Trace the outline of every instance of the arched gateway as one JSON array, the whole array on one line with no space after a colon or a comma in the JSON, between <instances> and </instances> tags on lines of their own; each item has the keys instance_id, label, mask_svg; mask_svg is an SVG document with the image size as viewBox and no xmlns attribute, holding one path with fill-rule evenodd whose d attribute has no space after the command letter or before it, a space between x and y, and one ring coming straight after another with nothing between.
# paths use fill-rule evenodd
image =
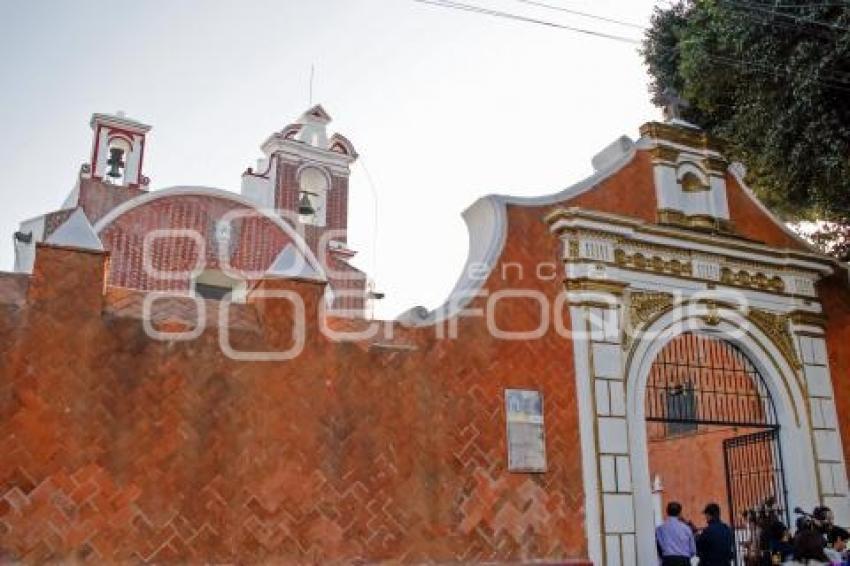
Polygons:
<instances>
[{"instance_id":1,"label":"arched gateway","mask_svg":"<svg viewBox=\"0 0 850 566\"><path fill-rule=\"evenodd\" d=\"M589 557L597 566L657 565L654 534L657 500L653 493L654 478L663 472L665 485L710 484L714 476L721 488L710 493L723 506L726 521L734 516L741 540L747 538L741 518L744 511L773 496L788 521L788 509L831 506L839 524L850 524L850 500L826 344L826 325L816 283L834 272L834 265L821 255L740 237L729 210L747 199L759 206L749 193L727 192L727 186L743 187L739 168L728 166L699 130L686 125L650 123L643 127L636 151L648 150L653 174L657 222L579 207L559 207L546 216L551 231L561 239L574 354L585 500L584 515ZM680 442L688 433L719 429L712 458L721 467L718 473L696 459L677 469L658 470L658 439ZM687 512L690 517L700 517L706 494L697 490ZM682 181L684 173L698 169L703 178L698 190Z\"/></svg>"},{"instance_id":2,"label":"arched gateway","mask_svg":"<svg viewBox=\"0 0 850 566\"><path fill-rule=\"evenodd\" d=\"M659 486L669 470L674 476L673 490L666 499L684 503L689 516L698 516L705 504L712 501L728 506L728 523L734 527L739 564L743 564L745 555L758 556L761 551L754 519L768 512L790 525L782 450L779 440L780 425L772 398L764 377L741 349L720 337L688 332L672 338L659 353L652 365L646 382L645 415L647 426L651 475ZM656 496L657 510L663 508L660 491Z\"/></svg>"}]
</instances>

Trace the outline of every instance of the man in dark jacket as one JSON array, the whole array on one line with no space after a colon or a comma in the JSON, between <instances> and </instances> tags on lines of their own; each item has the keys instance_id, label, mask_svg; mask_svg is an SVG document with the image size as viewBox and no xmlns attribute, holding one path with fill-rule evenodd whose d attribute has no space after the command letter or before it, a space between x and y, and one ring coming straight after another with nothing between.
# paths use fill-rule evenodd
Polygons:
<instances>
[{"instance_id":1,"label":"man in dark jacket","mask_svg":"<svg viewBox=\"0 0 850 566\"><path fill-rule=\"evenodd\" d=\"M719 505L715 503L710 503L705 507L704 512L707 522L707 526L699 535L696 540L697 553L700 566L729 566L733 556L734 538L731 529L720 520L721 511Z\"/></svg>"}]
</instances>

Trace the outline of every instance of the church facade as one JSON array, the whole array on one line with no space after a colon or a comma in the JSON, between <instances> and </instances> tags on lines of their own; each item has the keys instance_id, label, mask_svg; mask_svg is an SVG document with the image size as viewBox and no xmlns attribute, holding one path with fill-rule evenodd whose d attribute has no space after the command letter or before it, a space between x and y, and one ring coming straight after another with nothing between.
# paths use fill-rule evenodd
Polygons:
<instances>
[{"instance_id":1,"label":"church facade","mask_svg":"<svg viewBox=\"0 0 850 566\"><path fill-rule=\"evenodd\" d=\"M697 503L718 499L737 531L739 557L747 551L747 512L768 506L789 522L795 507L830 506L840 524L850 524L845 439L850 432L850 290L847 267L809 248L768 211L745 186L743 166L727 162L704 131L679 119L644 124L636 141L623 136L594 156L592 176L556 194L535 198L487 195L464 212L470 235L468 263L446 303L431 311L417 306L390 322L366 318L366 276L351 265L346 239L349 166L358 156L346 137L326 135L329 114L316 106L263 143L264 158L243 174L242 194L194 186L149 191L143 168L148 127L119 115L94 115L92 153L63 209L23 222L15 236L16 272L0 276L0 557L21 561L322 563L361 562L655 564L653 530L661 503L672 498L689 502L694 517Z\"/></svg>"}]
</instances>

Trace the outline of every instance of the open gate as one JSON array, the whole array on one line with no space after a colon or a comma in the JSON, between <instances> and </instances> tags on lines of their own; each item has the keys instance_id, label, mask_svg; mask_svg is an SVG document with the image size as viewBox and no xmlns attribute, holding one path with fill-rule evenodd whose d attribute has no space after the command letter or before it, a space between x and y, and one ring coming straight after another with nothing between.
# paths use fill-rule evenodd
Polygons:
<instances>
[{"instance_id":1,"label":"open gate","mask_svg":"<svg viewBox=\"0 0 850 566\"><path fill-rule=\"evenodd\" d=\"M730 523L735 533L738 564L763 564L762 557L768 550L761 539L761 528L777 518L788 524L788 511L781 453L777 429L774 428L725 440L723 446L728 492L728 502L730 514Z\"/></svg>"},{"instance_id":2,"label":"open gate","mask_svg":"<svg viewBox=\"0 0 850 566\"><path fill-rule=\"evenodd\" d=\"M737 564L744 565L759 546L759 531L756 525L761 513L773 513L788 524L787 499L778 434L779 427L774 406L763 377L740 349L725 340L701 334L687 333L674 338L662 349L651 368L646 391L646 420L661 430L660 434L678 438L711 427L728 427L730 434L741 433L724 440L722 444L728 500L728 518L735 533Z\"/></svg>"}]
</instances>

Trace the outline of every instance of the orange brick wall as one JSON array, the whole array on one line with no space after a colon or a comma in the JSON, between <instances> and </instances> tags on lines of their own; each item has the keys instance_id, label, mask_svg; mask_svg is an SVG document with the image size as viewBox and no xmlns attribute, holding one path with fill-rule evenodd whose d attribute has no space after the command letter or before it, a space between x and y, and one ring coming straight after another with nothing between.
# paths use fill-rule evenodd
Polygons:
<instances>
[{"instance_id":1,"label":"orange brick wall","mask_svg":"<svg viewBox=\"0 0 850 566\"><path fill-rule=\"evenodd\" d=\"M648 442L650 477L660 476L663 489L663 503L662 512L668 502L677 501L683 505L683 516L699 527L705 526L705 521L702 511L707 503L714 502L720 505L724 522L729 522L729 513L723 449L723 440L754 432L756 430L711 426L701 426L699 433L667 438L656 437Z\"/></svg>"},{"instance_id":2,"label":"orange brick wall","mask_svg":"<svg viewBox=\"0 0 850 566\"><path fill-rule=\"evenodd\" d=\"M310 324L304 353L291 362L238 362L222 355L214 303L203 335L192 341L155 342L145 334L139 316L143 294L104 286L109 277L106 255L42 246L31 279L0 276L0 526L0 558L26 560L251 562L416 561L583 561L586 556L580 446L571 342L551 330L537 341L509 342L492 338L480 318L460 318L458 340L437 339L433 328L414 330L394 326L395 336L351 343L330 343ZM491 292L506 288L534 289L553 299L563 288L559 277L542 281L533 276L538 262L559 262L560 245L541 220L553 207L508 207L509 230L505 250L484 288ZM548 471L543 474L519 474L506 471L504 388L533 388L544 394ZM621 172L568 204L654 220L655 209L649 158L641 151ZM292 339L288 306L268 298L239 307L232 318L231 344L244 351L287 348ZM536 328L540 316L535 302L505 299L494 312L502 331ZM155 317L159 329L186 329L186 306L174 303ZM313 313L323 290L316 284L293 281L263 282L299 292ZM733 207L733 221L774 238L769 219L750 217L745 205ZM512 268L503 280L501 266L508 262L522 264L523 274ZM840 408L848 409L846 388L838 388Z\"/></svg>"},{"instance_id":3,"label":"orange brick wall","mask_svg":"<svg viewBox=\"0 0 850 566\"><path fill-rule=\"evenodd\" d=\"M850 463L850 287L847 270L839 270L836 274L824 280L819 287L819 293L827 319L827 347L838 419L845 459L845 463Z\"/></svg>"},{"instance_id":4,"label":"orange brick wall","mask_svg":"<svg viewBox=\"0 0 850 566\"><path fill-rule=\"evenodd\" d=\"M405 342L417 349L395 350L361 343L331 344L310 327L305 353L290 363L236 362L221 354L213 321L200 338L187 342L154 342L145 335L139 318L126 315L130 293L103 293L104 255L41 246L24 303L11 282L0 306L0 525L0 548L7 558L34 561L53 559L243 562L365 560L508 561L585 559L583 500L572 356L569 342L553 333L535 342L501 342L490 337L479 319L461 319L458 340L436 340L433 330L401 332ZM544 474L507 473L503 390L508 387L536 388L544 394L549 470ZM542 209L510 209L511 235L503 259L528 264L556 257L558 243L541 222ZM244 351L287 347L289 341L287 308L270 300L249 305L253 321L231 330L233 344ZM504 330L534 327L538 316L525 302L502 302L495 313ZM282 281L308 298L308 312L320 299L320 285ZM562 283L529 279L510 282L554 296ZM495 274L487 284L492 290L506 285Z\"/></svg>"}]
</instances>

